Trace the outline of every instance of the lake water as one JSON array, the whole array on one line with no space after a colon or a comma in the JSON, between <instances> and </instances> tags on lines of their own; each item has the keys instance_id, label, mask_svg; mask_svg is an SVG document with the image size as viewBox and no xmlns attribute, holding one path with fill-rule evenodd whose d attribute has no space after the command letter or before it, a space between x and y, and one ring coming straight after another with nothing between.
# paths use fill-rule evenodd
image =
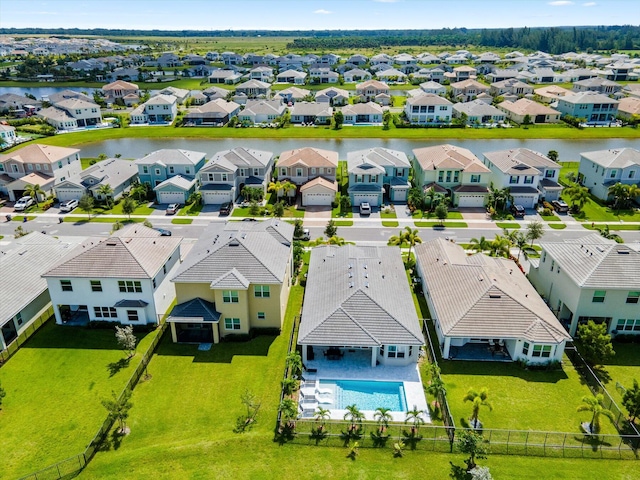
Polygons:
<instances>
[{"instance_id":1,"label":"lake water","mask_svg":"<svg viewBox=\"0 0 640 480\"><path fill-rule=\"evenodd\" d=\"M483 153L514 148L528 148L545 154L550 150L558 151L560 161L579 161L580 152L628 147L640 149L640 139L559 140L539 139L489 139L485 140L455 139L420 140L396 139L243 139L235 138L217 139L187 139L183 138L151 139L137 139L125 138L80 145L82 157L96 157L102 153L110 157L120 153L123 158L139 158L156 150L168 148L205 152L208 159L216 152L237 147L243 147L271 151L278 155L283 151L297 148L310 147L338 151L340 159L346 159L348 152L375 147L382 147L402 151L410 155L413 149L448 143L471 150L480 159Z\"/></svg>"},{"instance_id":2,"label":"lake water","mask_svg":"<svg viewBox=\"0 0 640 480\"><path fill-rule=\"evenodd\" d=\"M82 87L33 87L29 88L23 87L0 87L0 94L10 93L23 96L28 93L36 97L36 99L40 100L44 97L66 90L72 90L85 93L92 98L94 90L99 90L98 88Z\"/></svg>"}]
</instances>

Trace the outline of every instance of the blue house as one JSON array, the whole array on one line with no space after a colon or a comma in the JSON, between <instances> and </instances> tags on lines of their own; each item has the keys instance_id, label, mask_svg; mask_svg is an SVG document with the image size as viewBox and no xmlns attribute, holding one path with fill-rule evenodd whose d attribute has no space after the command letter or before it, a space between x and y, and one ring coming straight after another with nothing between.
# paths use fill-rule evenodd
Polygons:
<instances>
[{"instance_id":1,"label":"blue house","mask_svg":"<svg viewBox=\"0 0 640 480\"><path fill-rule=\"evenodd\" d=\"M367 202L372 206L376 207L385 202L396 203L402 203L406 202L410 185L409 181L410 161L404 152L377 147L348 153L347 162L349 177L349 185L348 192L353 206L358 206L363 202Z\"/></svg>"},{"instance_id":2,"label":"blue house","mask_svg":"<svg viewBox=\"0 0 640 480\"><path fill-rule=\"evenodd\" d=\"M576 118L584 118L588 124L606 124L615 120L618 110L618 101L598 92L592 91L585 91L559 97L556 109L561 112L562 116L570 115Z\"/></svg>"},{"instance_id":3,"label":"blue house","mask_svg":"<svg viewBox=\"0 0 640 480\"><path fill-rule=\"evenodd\" d=\"M185 203L190 195L195 189L197 172L205 165L205 153L178 149L163 149L151 153L142 158L135 161L138 169L138 175L141 183L147 183L154 187L159 204L172 203ZM179 181L167 182L178 175L181 179Z\"/></svg>"}]
</instances>

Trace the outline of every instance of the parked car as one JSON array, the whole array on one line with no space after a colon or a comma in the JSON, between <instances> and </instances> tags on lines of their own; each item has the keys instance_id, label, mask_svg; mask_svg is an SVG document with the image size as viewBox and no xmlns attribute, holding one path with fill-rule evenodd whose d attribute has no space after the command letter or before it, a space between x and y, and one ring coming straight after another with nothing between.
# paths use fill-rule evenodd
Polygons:
<instances>
[{"instance_id":1,"label":"parked car","mask_svg":"<svg viewBox=\"0 0 640 480\"><path fill-rule=\"evenodd\" d=\"M176 203L174 204L169 204L166 210L166 214L169 215L173 215L177 213L177 212L180 208L180 204Z\"/></svg>"},{"instance_id":2,"label":"parked car","mask_svg":"<svg viewBox=\"0 0 640 480\"><path fill-rule=\"evenodd\" d=\"M512 205L511 207L511 211L514 216L515 217L519 217L521 218L525 216L525 208L521 205Z\"/></svg>"},{"instance_id":3,"label":"parked car","mask_svg":"<svg viewBox=\"0 0 640 480\"><path fill-rule=\"evenodd\" d=\"M14 208L15 211L23 211L34 204L34 201L32 197L28 196L23 196L15 203Z\"/></svg>"},{"instance_id":4,"label":"parked car","mask_svg":"<svg viewBox=\"0 0 640 480\"><path fill-rule=\"evenodd\" d=\"M172 235L171 231L161 228L156 228L157 231L160 232L161 236L170 236Z\"/></svg>"},{"instance_id":5,"label":"parked car","mask_svg":"<svg viewBox=\"0 0 640 480\"><path fill-rule=\"evenodd\" d=\"M295 240L309 241L310 239L310 231L308 228L304 228L301 236L297 237L295 237Z\"/></svg>"},{"instance_id":6,"label":"parked car","mask_svg":"<svg viewBox=\"0 0 640 480\"><path fill-rule=\"evenodd\" d=\"M556 212L561 213L566 213L569 211L569 207L567 203L561 200L555 200L551 202L551 204Z\"/></svg>"},{"instance_id":7,"label":"parked car","mask_svg":"<svg viewBox=\"0 0 640 480\"><path fill-rule=\"evenodd\" d=\"M78 206L78 201L77 199L73 199L67 201L60 204L59 209L61 213L68 212L70 212Z\"/></svg>"},{"instance_id":8,"label":"parked car","mask_svg":"<svg viewBox=\"0 0 640 480\"><path fill-rule=\"evenodd\" d=\"M371 213L371 207L369 203L367 202L362 202L359 207L360 213L362 215L370 215Z\"/></svg>"},{"instance_id":9,"label":"parked car","mask_svg":"<svg viewBox=\"0 0 640 480\"><path fill-rule=\"evenodd\" d=\"M223 204L222 203L220 210L220 215L229 215L231 212L232 206L231 202L227 202Z\"/></svg>"}]
</instances>

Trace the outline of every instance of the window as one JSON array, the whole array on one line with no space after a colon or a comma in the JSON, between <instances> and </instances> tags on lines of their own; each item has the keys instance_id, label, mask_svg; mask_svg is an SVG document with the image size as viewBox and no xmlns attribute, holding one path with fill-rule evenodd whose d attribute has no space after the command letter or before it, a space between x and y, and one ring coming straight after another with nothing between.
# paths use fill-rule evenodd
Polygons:
<instances>
[{"instance_id":1,"label":"window","mask_svg":"<svg viewBox=\"0 0 640 480\"><path fill-rule=\"evenodd\" d=\"M410 358L412 356L413 352L413 348L414 348L413 346L409 346L409 351L408 353Z\"/></svg>"},{"instance_id":2,"label":"window","mask_svg":"<svg viewBox=\"0 0 640 480\"><path fill-rule=\"evenodd\" d=\"M471 175L470 183L479 183L480 181L481 176L479 175Z\"/></svg>"},{"instance_id":3,"label":"window","mask_svg":"<svg viewBox=\"0 0 640 480\"><path fill-rule=\"evenodd\" d=\"M128 321L132 322L136 322L139 320L138 311L136 310L127 310L127 315Z\"/></svg>"},{"instance_id":4,"label":"window","mask_svg":"<svg viewBox=\"0 0 640 480\"><path fill-rule=\"evenodd\" d=\"M189 167L185 167L185 174L189 175L190 173L190 169Z\"/></svg>"},{"instance_id":5,"label":"window","mask_svg":"<svg viewBox=\"0 0 640 480\"><path fill-rule=\"evenodd\" d=\"M113 307L94 307L94 316L97 318L117 318L117 312L115 308Z\"/></svg>"},{"instance_id":6,"label":"window","mask_svg":"<svg viewBox=\"0 0 640 480\"><path fill-rule=\"evenodd\" d=\"M15 322L16 322L18 326L22 325L23 321L22 316L20 311L15 317Z\"/></svg>"},{"instance_id":7,"label":"window","mask_svg":"<svg viewBox=\"0 0 640 480\"><path fill-rule=\"evenodd\" d=\"M163 273L166 274L167 272L166 268L166 264L164 265L163 266Z\"/></svg>"},{"instance_id":8,"label":"window","mask_svg":"<svg viewBox=\"0 0 640 480\"><path fill-rule=\"evenodd\" d=\"M532 356L534 357L538 357L549 358L551 355L551 345L534 345L533 348Z\"/></svg>"},{"instance_id":9,"label":"window","mask_svg":"<svg viewBox=\"0 0 640 480\"><path fill-rule=\"evenodd\" d=\"M397 351L397 346L396 346L391 345L387 346L387 354L388 358L396 358L398 352Z\"/></svg>"},{"instance_id":10,"label":"window","mask_svg":"<svg viewBox=\"0 0 640 480\"><path fill-rule=\"evenodd\" d=\"M228 330L240 330L240 319L238 318L225 318L225 329Z\"/></svg>"},{"instance_id":11,"label":"window","mask_svg":"<svg viewBox=\"0 0 640 480\"><path fill-rule=\"evenodd\" d=\"M606 294L606 291L595 291L593 297L592 302L595 303L604 303Z\"/></svg>"},{"instance_id":12,"label":"window","mask_svg":"<svg viewBox=\"0 0 640 480\"><path fill-rule=\"evenodd\" d=\"M640 319L619 319L617 323L616 329L620 332L625 331L633 331L637 332L640 331Z\"/></svg>"},{"instance_id":13,"label":"window","mask_svg":"<svg viewBox=\"0 0 640 480\"><path fill-rule=\"evenodd\" d=\"M169 166L169 172L170 174L174 174L175 173L175 169L174 166Z\"/></svg>"},{"instance_id":14,"label":"window","mask_svg":"<svg viewBox=\"0 0 640 480\"><path fill-rule=\"evenodd\" d=\"M555 170L546 170L545 175L546 178L554 178L555 176Z\"/></svg>"},{"instance_id":15,"label":"window","mask_svg":"<svg viewBox=\"0 0 640 480\"><path fill-rule=\"evenodd\" d=\"M257 315L257 319L260 320L264 320L266 319L266 315L265 312L258 312Z\"/></svg>"},{"instance_id":16,"label":"window","mask_svg":"<svg viewBox=\"0 0 640 480\"><path fill-rule=\"evenodd\" d=\"M258 285L254 286L254 296L258 298L269 298L270 296L270 287L267 285Z\"/></svg>"},{"instance_id":17,"label":"window","mask_svg":"<svg viewBox=\"0 0 640 480\"><path fill-rule=\"evenodd\" d=\"M446 182L449 183L451 182L451 173L452 173L451 171L447 171L446 174Z\"/></svg>"},{"instance_id":18,"label":"window","mask_svg":"<svg viewBox=\"0 0 640 480\"><path fill-rule=\"evenodd\" d=\"M223 302L226 303L239 303L239 298L238 291L223 291Z\"/></svg>"},{"instance_id":19,"label":"window","mask_svg":"<svg viewBox=\"0 0 640 480\"><path fill-rule=\"evenodd\" d=\"M161 173L160 169L155 169L155 173L156 175L160 175Z\"/></svg>"},{"instance_id":20,"label":"window","mask_svg":"<svg viewBox=\"0 0 640 480\"><path fill-rule=\"evenodd\" d=\"M532 176L525 176L524 179L524 184L533 184L534 177Z\"/></svg>"},{"instance_id":21,"label":"window","mask_svg":"<svg viewBox=\"0 0 640 480\"><path fill-rule=\"evenodd\" d=\"M438 182L442 183L444 179L444 172L442 171L440 171L438 175Z\"/></svg>"},{"instance_id":22,"label":"window","mask_svg":"<svg viewBox=\"0 0 640 480\"><path fill-rule=\"evenodd\" d=\"M635 176L635 170L630 170L632 171L629 171L628 177L629 179L633 179Z\"/></svg>"},{"instance_id":23,"label":"window","mask_svg":"<svg viewBox=\"0 0 640 480\"><path fill-rule=\"evenodd\" d=\"M459 171L455 171L454 174L454 182L456 182L456 184L459 180Z\"/></svg>"},{"instance_id":24,"label":"window","mask_svg":"<svg viewBox=\"0 0 640 480\"><path fill-rule=\"evenodd\" d=\"M141 281L118 281L119 291L125 293L131 293L135 292L140 293L142 292Z\"/></svg>"},{"instance_id":25,"label":"window","mask_svg":"<svg viewBox=\"0 0 640 480\"><path fill-rule=\"evenodd\" d=\"M91 287L91 291L96 292L100 292L104 291L102 289L101 281L97 280L91 280L90 283Z\"/></svg>"},{"instance_id":26,"label":"window","mask_svg":"<svg viewBox=\"0 0 640 480\"><path fill-rule=\"evenodd\" d=\"M287 175L287 171L286 168L281 168L281 175L285 176Z\"/></svg>"},{"instance_id":27,"label":"window","mask_svg":"<svg viewBox=\"0 0 640 480\"><path fill-rule=\"evenodd\" d=\"M70 280L60 280L60 283L62 291L73 291L72 285Z\"/></svg>"},{"instance_id":28,"label":"window","mask_svg":"<svg viewBox=\"0 0 640 480\"><path fill-rule=\"evenodd\" d=\"M518 176L510 176L509 183L512 184L517 184L519 180Z\"/></svg>"},{"instance_id":29,"label":"window","mask_svg":"<svg viewBox=\"0 0 640 480\"><path fill-rule=\"evenodd\" d=\"M296 168L296 177L297 175L299 177L303 175L303 169L301 168Z\"/></svg>"},{"instance_id":30,"label":"window","mask_svg":"<svg viewBox=\"0 0 640 480\"><path fill-rule=\"evenodd\" d=\"M610 174L610 178L615 178L616 176L617 171L614 169L612 170L611 170Z\"/></svg>"},{"instance_id":31,"label":"window","mask_svg":"<svg viewBox=\"0 0 640 480\"><path fill-rule=\"evenodd\" d=\"M62 162L60 161L58 161L58 168L62 168Z\"/></svg>"},{"instance_id":32,"label":"window","mask_svg":"<svg viewBox=\"0 0 640 480\"><path fill-rule=\"evenodd\" d=\"M626 301L627 304L638 304L640 297L640 292L636 291L631 291L633 292L629 292Z\"/></svg>"},{"instance_id":33,"label":"window","mask_svg":"<svg viewBox=\"0 0 640 480\"><path fill-rule=\"evenodd\" d=\"M528 342L524 342L523 345L522 351L525 356L528 356L529 352L530 345Z\"/></svg>"}]
</instances>

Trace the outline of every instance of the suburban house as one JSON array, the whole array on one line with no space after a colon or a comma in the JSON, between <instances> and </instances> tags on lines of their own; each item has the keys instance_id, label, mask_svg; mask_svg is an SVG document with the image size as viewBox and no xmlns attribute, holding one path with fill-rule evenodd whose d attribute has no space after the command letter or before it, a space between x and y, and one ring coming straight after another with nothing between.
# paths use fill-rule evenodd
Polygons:
<instances>
[{"instance_id":1,"label":"suburban house","mask_svg":"<svg viewBox=\"0 0 640 480\"><path fill-rule=\"evenodd\" d=\"M476 99L470 102L453 104L453 116L456 118L460 118L463 114L467 115L467 120L469 124L479 124L501 123L505 121L505 113L497 108L481 100Z\"/></svg>"},{"instance_id":2,"label":"suburban house","mask_svg":"<svg viewBox=\"0 0 640 480\"><path fill-rule=\"evenodd\" d=\"M279 83L289 83L299 85L304 85L308 73L290 69L282 72L277 75L276 80Z\"/></svg>"},{"instance_id":3,"label":"suburban house","mask_svg":"<svg viewBox=\"0 0 640 480\"><path fill-rule=\"evenodd\" d=\"M356 85L356 93L362 102L374 102L383 105L389 105L390 101L390 90L387 84L384 83L377 80L370 80Z\"/></svg>"},{"instance_id":4,"label":"suburban house","mask_svg":"<svg viewBox=\"0 0 640 480\"><path fill-rule=\"evenodd\" d=\"M176 87L172 86L168 86L159 91L158 94L176 97L178 105L181 105L185 103L190 96L190 90Z\"/></svg>"},{"instance_id":5,"label":"suburban house","mask_svg":"<svg viewBox=\"0 0 640 480\"><path fill-rule=\"evenodd\" d=\"M310 83L323 84L334 83L338 83L339 78L339 74L333 71L328 67L319 67L315 68L309 68L309 75Z\"/></svg>"},{"instance_id":6,"label":"suburban house","mask_svg":"<svg viewBox=\"0 0 640 480\"><path fill-rule=\"evenodd\" d=\"M219 84L223 84L232 85L238 83L242 80L242 75L238 73L234 70L226 70L220 69L212 72L208 78L210 83Z\"/></svg>"},{"instance_id":7,"label":"suburban house","mask_svg":"<svg viewBox=\"0 0 640 480\"><path fill-rule=\"evenodd\" d=\"M55 194L58 201L63 202L73 199L79 200L83 195L88 194L99 200L105 200L99 192L100 187L107 185L111 186L112 192L110 198L115 200L122 196L138 178L138 167L132 161L113 158L109 158L98 162L79 173L70 177L54 186Z\"/></svg>"},{"instance_id":8,"label":"suburban house","mask_svg":"<svg viewBox=\"0 0 640 480\"><path fill-rule=\"evenodd\" d=\"M177 116L177 98L172 95L159 94L151 98L146 102L140 105L130 113L131 124L171 124Z\"/></svg>"},{"instance_id":9,"label":"suburban house","mask_svg":"<svg viewBox=\"0 0 640 480\"><path fill-rule=\"evenodd\" d=\"M293 225L281 220L272 219L266 221L247 223L248 222L211 223L190 251L171 280L175 286L177 303L167 318L174 342L197 343L204 342L218 344L221 338L236 334L248 334L253 330L279 330L283 324L291 283L292 261Z\"/></svg>"},{"instance_id":10,"label":"suburban house","mask_svg":"<svg viewBox=\"0 0 640 480\"><path fill-rule=\"evenodd\" d=\"M339 109L343 114L343 122L345 125L364 124L378 124L383 122L383 108L376 103L369 102L367 103L361 103L339 107Z\"/></svg>"},{"instance_id":11,"label":"suburban house","mask_svg":"<svg viewBox=\"0 0 640 480\"><path fill-rule=\"evenodd\" d=\"M271 85L262 81L254 79L251 79L236 86L236 94L245 95L249 98L267 98L267 99L271 97Z\"/></svg>"},{"instance_id":12,"label":"suburban house","mask_svg":"<svg viewBox=\"0 0 640 480\"><path fill-rule=\"evenodd\" d=\"M324 125L329 124L333 115L333 109L329 104L316 102L306 102L296 102L290 109L290 122L293 124L299 124L303 123L308 124L317 124Z\"/></svg>"},{"instance_id":13,"label":"suburban house","mask_svg":"<svg viewBox=\"0 0 640 480\"><path fill-rule=\"evenodd\" d=\"M574 92L593 91L606 95L611 95L622 90L623 85L600 77L594 77L579 81L574 83L572 89Z\"/></svg>"},{"instance_id":14,"label":"suburban house","mask_svg":"<svg viewBox=\"0 0 640 480\"><path fill-rule=\"evenodd\" d=\"M349 101L349 92L345 90L338 88L334 87L331 87L315 92L315 100L318 102L324 102L328 103L333 106L346 105Z\"/></svg>"},{"instance_id":15,"label":"suburban house","mask_svg":"<svg viewBox=\"0 0 640 480\"><path fill-rule=\"evenodd\" d=\"M253 124L270 123L274 122L285 113L286 107L281 98L270 100L247 100L244 110L238 113L239 120L242 122L248 122Z\"/></svg>"},{"instance_id":16,"label":"suburban house","mask_svg":"<svg viewBox=\"0 0 640 480\"><path fill-rule=\"evenodd\" d=\"M420 93L435 94L435 95L444 96L447 90L445 86L437 82L433 81L428 81L420 84L418 89L410 91L412 92L416 92L416 94L411 96L416 96Z\"/></svg>"},{"instance_id":17,"label":"suburban house","mask_svg":"<svg viewBox=\"0 0 640 480\"><path fill-rule=\"evenodd\" d=\"M497 82L491 84L489 92L492 96L498 96L508 94L519 96L533 94L534 88L528 84L514 78Z\"/></svg>"},{"instance_id":18,"label":"suburban house","mask_svg":"<svg viewBox=\"0 0 640 480\"><path fill-rule=\"evenodd\" d=\"M541 153L525 148L518 148L514 149L484 153L484 164L491 170L493 183L496 189L509 188L514 205L520 205L526 208L534 208L539 201L552 201L558 199L563 188L558 182L561 166Z\"/></svg>"},{"instance_id":19,"label":"suburban house","mask_svg":"<svg viewBox=\"0 0 640 480\"><path fill-rule=\"evenodd\" d=\"M410 184L408 179L411 165L407 155L403 152L380 147L364 150L349 152L347 158L347 165L349 177L349 186L348 191L352 206L358 206L363 202L367 202L374 207L382 205L386 201L393 203L406 203Z\"/></svg>"},{"instance_id":20,"label":"suburban house","mask_svg":"<svg viewBox=\"0 0 640 480\"><path fill-rule=\"evenodd\" d=\"M57 323L97 321L118 322L132 325L157 324L175 298L175 290L169 279L180 266L180 237L163 237L155 230L136 224L121 229L117 234L108 238L95 238L76 249L41 276L46 279Z\"/></svg>"},{"instance_id":21,"label":"suburban house","mask_svg":"<svg viewBox=\"0 0 640 480\"><path fill-rule=\"evenodd\" d=\"M272 82L274 78L273 75L273 68L266 66L262 65L254 68L249 71L250 78L256 80L263 82Z\"/></svg>"},{"instance_id":22,"label":"suburban house","mask_svg":"<svg viewBox=\"0 0 640 480\"><path fill-rule=\"evenodd\" d=\"M511 260L492 257L479 253L468 256L462 247L443 238L438 238L416 246L416 270L422 281L423 289L444 359L522 361L530 363L541 363L562 360L565 345L571 338L534 288Z\"/></svg>"},{"instance_id":23,"label":"suburban house","mask_svg":"<svg viewBox=\"0 0 640 480\"><path fill-rule=\"evenodd\" d=\"M15 239L9 246L3 246L0 255L0 299L0 351L4 350L39 317L47 312L51 305L51 301L46 281L40 276L57 263L73 249L73 245L49 235L34 231L25 236ZM80 237L66 237L71 239ZM19 285L19 294L16 293Z\"/></svg>"},{"instance_id":24,"label":"suburban house","mask_svg":"<svg viewBox=\"0 0 640 480\"><path fill-rule=\"evenodd\" d=\"M213 86L201 91L207 97L208 101L212 101L220 98L224 100L228 97L232 90L225 89L220 87Z\"/></svg>"},{"instance_id":25,"label":"suburban house","mask_svg":"<svg viewBox=\"0 0 640 480\"><path fill-rule=\"evenodd\" d=\"M587 152L580 153L579 178L581 184L589 189L590 193L604 201L609 200L609 188L617 183L640 185L640 150L631 148L622 148Z\"/></svg>"},{"instance_id":26,"label":"suburban house","mask_svg":"<svg viewBox=\"0 0 640 480\"><path fill-rule=\"evenodd\" d=\"M28 111L34 113L42 108L42 102L20 95L9 93L0 94L0 113L12 113L16 115L24 117Z\"/></svg>"},{"instance_id":27,"label":"suburban house","mask_svg":"<svg viewBox=\"0 0 640 480\"><path fill-rule=\"evenodd\" d=\"M368 71L358 68L354 68L343 73L344 83L353 83L371 80L372 76Z\"/></svg>"},{"instance_id":28,"label":"suburban house","mask_svg":"<svg viewBox=\"0 0 640 480\"><path fill-rule=\"evenodd\" d=\"M454 97L459 100L465 102L473 100L482 93L488 93L491 88L473 79L468 79L462 81L451 83L452 92Z\"/></svg>"},{"instance_id":29,"label":"suburban house","mask_svg":"<svg viewBox=\"0 0 640 480\"><path fill-rule=\"evenodd\" d=\"M298 186L302 195L302 206L308 206L314 205L329 206L334 201L338 188L336 181L336 171L338 167L338 156L337 152L308 147L286 151L281 153L276 166L278 173L278 180L283 181L288 180Z\"/></svg>"},{"instance_id":30,"label":"suburban house","mask_svg":"<svg viewBox=\"0 0 640 480\"><path fill-rule=\"evenodd\" d=\"M280 97L286 103L294 103L303 99L311 94L311 91L309 90L296 87L289 87L289 88L275 92L274 98Z\"/></svg>"},{"instance_id":31,"label":"suburban house","mask_svg":"<svg viewBox=\"0 0 640 480\"><path fill-rule=\"evenodd\" d=\"M392 366L405 366L417 363L421 347L424 342L399 249L385 246L361 246L350 245L341 247L329 246L316 247L312 250L307 278L307 283L297 343L302 347L303 362L307 364L331 348L340 351L340 355L366 358L368 364L374 369L377 365Z\"/></svg>"},{"instance_id":32,"label":"suburban house","mask_svg":"<svg viewBox=\"0 0 640 480\"><path fill-rule=\"evenodd\" d=\"M191 108L188 113L184 116L185 126L193 125L200 126L222 126L228 123L231 118L236 116L240 111L241 106L234 102L227 101L222 98L218 98L197 107Z\"/></svg>"},{"instance_id":33,"label":"suburban house","mask_svg":"<svg viewBox=\"0 0 640 480\"><path fill-rule=\"evenodd\" d=\"M99 105L95 103L80 99L75 98L71 99L67 99L54 103L53 106L41 110L36 114L58 130L66 130L98 125L102 123L102 118Z\"/></svg>"},{"instance_id":34,"label":"suburban house","mask_svg":"<svg viewBox=\"0 0 640 480\"><path fill-rule=\"evenodd\" d=\"M80 150L70 148L36 144L30 144L8 154L0 154L0 192L7 194L10 201L15 201L23 196L27 185L39 185L46 195L53 194L53 186L82 171L79 154ZM45 200L41 195L40 201Z\"/></svg>"},{"instance_id":35,"label":"suburban house","mask_svg":"<svg viewBox=\"0 0 640 480\"><path fill-rule=\"evenodd\" d=\"M185 203L196 187L196 175L205 163L205 153L178 149L163 149L151 153L142 158L138 159L134 162L138 169L138 175L141 183L146 183L152 186L156 194L159 204Z\"/></svg>"},{"instance_id":36,"label":"suburban house","mask_svg":"<svg viewBox=\"0 0 640 480\"><path fill-rule=\"evenodd\" d=\"M484 207L490 181L490 171L470 150L452 145L445 144L431 147L426 147L413 150L414 184L426 191L432 188L438 193L442 193L451 197L453 205L460 207Z\"/></svg>"},{"instance_id":37,"label":"suburban house","mask_svg":"<svg viewBox=\"0 0 640 480\"><path fill-rule=\"evenodd\" d=\"M585 119L586 123L591 124L606 124L615 121L618 109L618 101L610 98L603 94L592 91L583 91L576 93L567 95L558 99L557 110L564 116L568 115L577 118Z\"/></svg>"},{"instance_id":38,"label":"suburban house","mask_svg":"<svg viewBox=\"0 0 640 480\"><path fill-rule=\"evenodd\" d=\"M12 145L17 141L17 137L15 132L16 130L14 126L8 125L0 124L0 146L8 146Z\"/></svg>"},{"instance_id":39,"label":"suburban house","mask_svg":"<svg viewBox=\"0 0 640 480\"><path fill-rule=\"evenodd\" d=\"M618 115L629 120L640 117L640 98L636 97L626 97L619 100L618 109ZM1 125L0 127L0 137L2 134Z\"/></svg>"},{"instance_id":40,"label":"suburban house","mask_svg":"<svg viewBox=\"0 0 640 480\"><path fill-rule=\"evenodd\" d=\"M363 66L367 64L368 63L368 59L369 58L364 55L360 54L354 54L347 59L346 62L357 66Z\"/></svg>"},{"instance_id":41,"label":"suburban house","mask_svg":"<svg viewBox=\"0 0 640 480\"><path fill-rule=\"evenodd\" d=\"M404 83L407 79L407 75L401 71L394 68L387 69L376 72L375 76L379 81L387 83Z\"/></svg>"},{"instance_id":42,"label":"suburban house","mask_svg":"<svg viewBox=\"0 0 640 480\"><path fill-rule=\"evenodd\" d=\"M382 53L374 56L370 58L370 63L372 66L379 65L385 65L390 66L394 64L394 59L390 56L384 53Z\"/></svg>"},{"instance_id":43,"label":"suburban house","mask_svg":"<svg viewBox=\"0 0 640 480\"><path fill-rule=\"evenodd\" d=\"M255 150L242 147L237 147L233 149L218 152L200 169L198 176L203 204L221 204L227 202L232 202L240 195L245 186L260 189L266 195L268 186L271 181L271 176L274 165L274 156L273 152Z\"/></svg>"},{"instance_id":44,"label":"suburban house","mask_svg":"<svg viewBox=\"0 0 640 480\"><path fill-rule=\"evenodd\" d=\"M534 89L534 95L542 102L548 104L554 102L560 98L572 93L571 91L556 85L550 85Z\"/></svg>"},{"instance_id":45,"label":"suburban house","mask_svg":"<svg viewBox=\"0 0 640 480\"><path fill-rule=\"evenodd\" d=\"M138 85L122 80L117 80L102 87L102 93L107 103L115 103L120 101L127 106L129 106L139 101L139 91ZM132 101L133 97L137 97L138 101Z\"/></svg>"},{"instance_id":46,"label":"suburban house","mask_svg":"<svg viewBox=\"0 0 640 480\"><path fill-rule=\"evenodd\" d=\"M527 117L532 124L555 123L559 122L561 113L554 109L531 100L522 98L514 102L506 100L497 105L500 110L504 111L508 119L516 123L520 124L524 123Z\"/></svg>"},{"instance_id":47,"label":"suburban house","mask_svg":"<svg viewBox=\"0 0 640 480\"><path fill-rule=\"evenodd\" d=\"M529 278L540 294L544 296L548 304L560 321L571 334L575 336L578 326L590 320L607 323L609 333L640 334L640 275L640 252L631 245L620 244L593 233L578 239L567 239L563 242L542 242L540 259L532 259Z\"/></svg>"}]
</instances>

